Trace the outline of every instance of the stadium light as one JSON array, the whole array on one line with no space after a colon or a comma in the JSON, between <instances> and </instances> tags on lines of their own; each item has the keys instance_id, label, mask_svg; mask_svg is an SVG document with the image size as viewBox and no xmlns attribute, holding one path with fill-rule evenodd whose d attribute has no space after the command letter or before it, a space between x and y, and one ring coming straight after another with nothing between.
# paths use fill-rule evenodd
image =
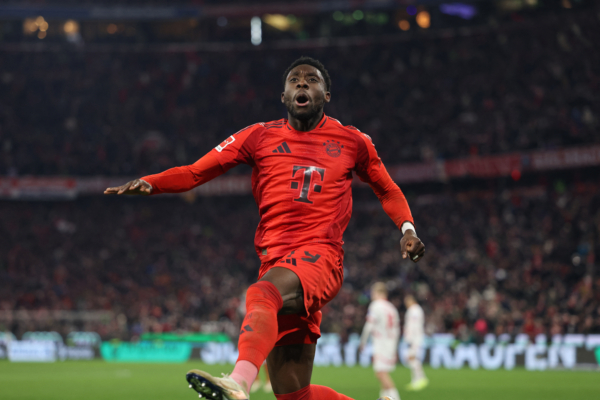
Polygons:
<instances>
[{"instance_id":1,"label":"stadium light","mask_svg":"<svg viewBox=\"0 0 600 400\"><path fill-rule=\"evenodd\" d=\"M48 22L44 20L45 21L40 22L39 24L39 28L40 32L46 32L48 30L49 26Z\"/></svg>"},{"instance_id":2,"label":"stadium light","mask_svg":"<svg viewBox=\"0 0 600 400\"><path fill-rule=\"evenodd\" d=\"M72 20L67 20L63 26L63 29L66 35L73 35L79 32L79 25L76 21Z\"/></svg>"},{"instance_id":3,"label":"stadium light","mask_svg":"<svg viewBox=\"0 0 600 400\"><path fill-rule=\"evenodd\" d=\"M416 19L417 24L422 28L426 29L430 27L431 23L430 16L429 12L425 11L422 11L417 14Z\"/></svg>"},{"instance_id":4,"label":"stadium light","mask_svg":"<svg viewBox=\"0 0 600 400\"><path fill-rule=\"evenodd\" d=\"M23 29L26 34L31 34L35 33L38 29L38 25L36 24L35 20L31 18L28 18L24 20L23 25Z\"/></svg>"},{"instance_id":5,"label":"stadium light","mask_svg":"<svg viewBox=\"0 0 600 400\"><path fill-rule=\"evenodd\" d=\"M410 25L409 21L405 20L400 20L398 23L399 28L404 31L408 31L410 29Z\"/></svg>"},{"instance_id":6,"label":"stadium light","mask_svg":"<svg viewBox=\"0 0 600 400\"><path fill-rule=\"evenodd\" d=\"M34 19L30 18L26 18L23 23L24 33L29 34L33 34L39 30L38 35L39 38L42 39L46 37L46 33L49 27L48 23L43 16L39 16Z\"/></svg>"},{"instance_id":7,"label":"stadium light","mask_svg":"<svg viewBox=\"0 0 600 400\"><path fill-rule=\"evenodd\" d=\"M355 10L352 15L355 20L362 20L364 17L364 13L360 10Z\"/></svg>"},{"instance_id":8,"label":"stadium light","mask_svg":"<svg viewBox=\"0 0 600 400\"><path fill-rule=\"evenodd\" d=\"M335 21L339 22L343 21L344 17L344 14L340 11L335 11L332 16Z\"/></svg>"},{"instance_id":9,"label":"stadium light","mask_svg":"<svg viewBox=\"0 0 600 400\"><path fill-rule=\"evenodd\" d=\"M442 13L450 15L458 16L464 19L468 20L473 18L477 13L477 9L472 5L468 4L456 3L450 4L441 4L439 8ZM528 0L531 1L538 1L536 0Z\"/></svg>"},{"instance_id":10,"label":"stadium light","mask_svg":"<svg viewBox=\"0 0 600 400\"><path fill-rule=\"evenodd\" d=\"M108 25L107 28L106 27L108 33L112 35L113 34L115 34L118 30L118 28L116 24L112 23Z\"/></svg>"},{"instance_id":11,"label":"stadium light","mask_svg":"<svg viewBox=\"0 0 600 400\"><path fill-rule=\"evenodd\" d=\"M256 16L251 19L251 41L253 45L258 46L262 41L262 27L261 18Z\"/></svg>"},{"instance_id":12,"label":"stadium light","mask_svg":"<svg viewBox=\"0 0 600 400\"><path fill-rule=\"evenodd\" d=\"M289 30L291 26L291 22L289 18L281 14L267 14L263 16L263 18L265 23L279 30L284 31Z\"/></svg>"}]
</instances>

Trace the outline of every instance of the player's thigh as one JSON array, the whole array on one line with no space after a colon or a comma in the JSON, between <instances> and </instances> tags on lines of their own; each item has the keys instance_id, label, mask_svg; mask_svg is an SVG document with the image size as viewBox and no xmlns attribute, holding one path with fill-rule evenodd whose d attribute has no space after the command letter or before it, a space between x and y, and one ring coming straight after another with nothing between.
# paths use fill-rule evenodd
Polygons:
<instances>
[{"instance_id":1,"label":"player's thigh","mask_svg":"<svg viewBox=\"0 0 600 400\"><path fill-rule=\"evenodd\" d=\"M260 281L267 281L273 284L277 289L281 295L283 302L283 306L279 313L281 315L298 313L304 311L304 301L303 288L299 276L293 271L287 268L281 267L275 267L267 271L265 275L261 277Z\"/></svg>"},{"instance_id":2,"label":"player's thigh","mask_svg":"<svg viewBox=\"0 0 600 400\"><path fill-rule=\"evenodd\" d=\"M267 365L273 389L275 394L289 394L304 388L310 384L316 347L316 344L292 344L276 347L272 350L267 359Z\"/></svg>"},{"instance_id":3,"label":"player's thigh","mask_svg":"<svg viewBox=\"0 0 600 400\"><path fill-rule=\"evenodd\" d=\"M395 370L396 366L397 358L393 348L387 351L374 352L373 357L373 368L376 374L379 373L389 373Z\"/></svg>"}]
</instances>

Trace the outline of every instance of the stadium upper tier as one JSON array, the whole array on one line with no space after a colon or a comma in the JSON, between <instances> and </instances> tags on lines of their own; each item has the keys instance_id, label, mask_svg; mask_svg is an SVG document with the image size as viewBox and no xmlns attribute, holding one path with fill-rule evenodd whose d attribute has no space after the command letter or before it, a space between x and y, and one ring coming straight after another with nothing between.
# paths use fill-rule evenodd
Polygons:
<instances>
[{"instance_id":1,"label":"stadium upper tier","mask_svg":"<svg viewBox=\"0 0 600 400\"><path fill-rule=\"evenodd\" d=\"M194 162L227 136L252 123L283 118L287 115L279 99L282 88L281 74L294 59L304 54L321 59L332 76L332 101L326 108L326 113L371 135L384 161L389 164L511 152L515 150L546 149L599 142L600 53L594 50L594 37L600 37L600 24L578 28L574 25L534 27L508 32L490 32L464 37L422 39L415 41L309 49L218 52L152 52L130 53L114 51L10 52L0 58L0 87L0 175L138 175L156 172L175 165Z\"/></svg>"},{"instance_id":2,"label":"stadium upper tier","mask_svg":"<svg viewBox=\"0 0 600 400\"><path fill-rule=\"evenodd\" d=\"M302 54L320 58L332 76L332 101L326 108L326 113L371 135L384 162L389 164L511 152L515 150L549 149L600 142L598 105L599 99L600 52L594 50L595 37L600 37L600 25L545 25L510 31L492 31L469 36L425 38L421 40L306 49L198 52L132 52L108 51L6 52L0 59L0 175L140 175L195 161L227 136L252 123L283 118L287 115L279 99L282 88L281 74L290 63Z\"/></svg>"}]
</instances>

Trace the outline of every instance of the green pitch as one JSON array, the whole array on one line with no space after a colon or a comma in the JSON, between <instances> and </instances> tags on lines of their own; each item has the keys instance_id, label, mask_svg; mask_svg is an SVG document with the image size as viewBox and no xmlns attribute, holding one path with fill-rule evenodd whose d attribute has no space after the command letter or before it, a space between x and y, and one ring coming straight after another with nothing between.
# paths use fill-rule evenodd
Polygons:
<instances>
[{"instance_id":1,"label":"green pitch","mask_svg":"<svg viewBox=\"0 0 600 400\"><path fill-rule=\"evenodd\" d=\"M15 363L0 361L0 399L5 400L27 399L46 400L94 400L98 399L137 400L181 400L199 398L187 385L184 374L191 368L200 368L220 376L220 372L230 372L231 366L208 366L198 363L176 364L140 364L108 363L101 361L81 361L59 362L51 364ZM403 400L431 399L436 400L551 400L600 399L600 372L561 371L531 372L520 369L509 371L461 370L425 369L431 382L429 387L421 392L413 393L402 390L409 379L409 371L401 366L393 375L398 386ZM327 385L357 400L377 400L379 390L371 369L342 367L338 368L314 368L313 383ZM273 395L260 392L251 396L252 400L275 399Z\"/></svg>"}]
</instances>

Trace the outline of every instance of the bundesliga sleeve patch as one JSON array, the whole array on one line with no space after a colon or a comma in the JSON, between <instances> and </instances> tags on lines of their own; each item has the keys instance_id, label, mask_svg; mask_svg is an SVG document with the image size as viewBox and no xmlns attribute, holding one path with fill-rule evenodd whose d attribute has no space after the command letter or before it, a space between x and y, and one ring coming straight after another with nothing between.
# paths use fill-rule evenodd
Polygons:
<instances>
[{"instance_id":1,"label":"bundesliga sleeve patch","mask_svg":"<svg viewBox=\"0 0 600 400\"><path fill-rule=\"evenodd\" d=\"M215 147L215 149L219 152L223 152L221 151L227 147L227 146L235 141L235 138L232 134L231 136Z\"/></svg>"}]
</instances>

